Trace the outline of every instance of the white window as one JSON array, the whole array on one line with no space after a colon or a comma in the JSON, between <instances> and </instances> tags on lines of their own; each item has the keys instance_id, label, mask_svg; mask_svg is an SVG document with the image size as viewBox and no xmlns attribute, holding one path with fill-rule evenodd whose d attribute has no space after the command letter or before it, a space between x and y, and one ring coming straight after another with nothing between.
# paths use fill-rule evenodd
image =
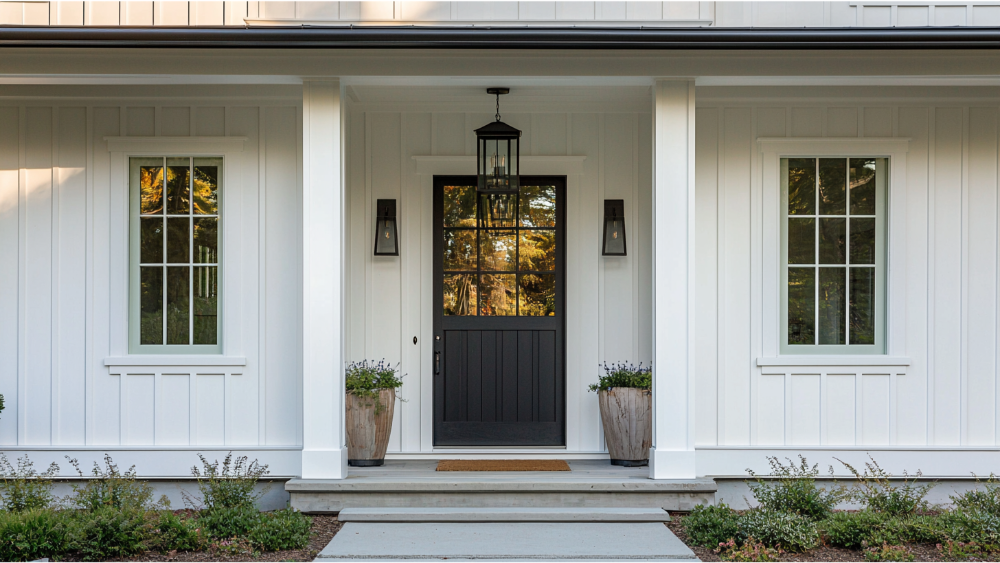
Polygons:
<instances>
[{"instance_id":1,"label":"white window","mask_svg":"<svg viewBox=\"0 0 1000 563\"><path fill-rule=\"evenodd\" d=\"M780 353L785 354L884 354L886 350L886 267L888 158L849 156L823 156L819 157L789 157L780 159L781 197L781 276Z\"/></svg>"},{"instance_id":2,"label":"white window","mask_svg":"<svg viewBox=\"0 0 1000 563\"><path fill-rule=\"evenodd\" d=\"M221 225L220 204L223 182L223 158L196 156L134 156L129 159L129 280L129 353L221 353L220 276Z\"/></svg>"}]
</instances>

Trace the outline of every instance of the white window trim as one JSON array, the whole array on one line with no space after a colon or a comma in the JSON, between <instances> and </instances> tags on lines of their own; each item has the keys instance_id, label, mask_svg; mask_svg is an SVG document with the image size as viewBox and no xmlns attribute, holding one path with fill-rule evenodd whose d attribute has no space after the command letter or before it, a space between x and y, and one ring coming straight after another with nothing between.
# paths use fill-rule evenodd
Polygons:
<instances>
[{"instance_id":1,"label":"white window trim","mask_svg":"<svg viewBox=\"0 0 1000 563\"><path fill-rule=\"evenodd\" d=\"M221 221L220 245L225 251L220 251L220 281L222 296L219 303L219 345L208 352L193 345L185 346L178 345L176 350L158 350L152 354L161 357L165 354L183 356L242 356L241 351L234 349L240 340L237 336L241 324L239 298L238 276L226 276L225 270L239 271L239 241L231 225L239 225L239 197L227 197L226 193L240 193L240 165L246 137L136 137L110 136L105 138L110 156L111 188L110 263L111 267L110 310L111 349L109 356L114 358L151 355L129 349L131 280L129 159L134 156L223 157L223 193L219 203L219 217L232 216L238 220Z\"/></svg>"},{"instance_id":2,"label":"white window trim","mask_svg":"<svg viewBox=\"0 0 1000 563\"><path fill-rule=\"evenodd\" d=\"M889 183L886 189L886 196L889 203L886 216L886 260L885 349L879 356L905 356L905 222L906 155L909 149L910 138L782 138L757 138L761 162L762 185L761 264L762 297L759 321L764 330L761 339L762 357L759 361L780 357L782 296L781 277L782 250L781 236L784 213L781 207L781 159L800 156L817 157L885 157L889 159ZM866 360L859 356L855 363L865 365L871 362L870 356ZM807 358L811 356L796 353L796 357Z\"/></svg>"}]
</instances>

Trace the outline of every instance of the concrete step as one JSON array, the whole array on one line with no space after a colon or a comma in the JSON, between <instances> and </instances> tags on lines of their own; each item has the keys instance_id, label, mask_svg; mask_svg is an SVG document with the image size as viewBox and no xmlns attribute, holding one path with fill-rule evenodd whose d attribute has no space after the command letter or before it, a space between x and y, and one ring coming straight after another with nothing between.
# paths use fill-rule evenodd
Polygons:
<instances>
[{"instance_id":1,"label":"concrete step","mask_svg":"<svg viewBox=\"0 0 1000 563\"><path fill-rule=\"evenodd\" d=\"M395 523L418 522L428 523L432 522L445 523L450 522L473 523L496 522L656 522L661 523L670 521L669 513L660 508L622 508L618 507L572 508L442 508L432 507L422 508L378 507L376 508L346 508L340 511L338 518L340 522L378 522Z\"/></svg>"}]
</instances>

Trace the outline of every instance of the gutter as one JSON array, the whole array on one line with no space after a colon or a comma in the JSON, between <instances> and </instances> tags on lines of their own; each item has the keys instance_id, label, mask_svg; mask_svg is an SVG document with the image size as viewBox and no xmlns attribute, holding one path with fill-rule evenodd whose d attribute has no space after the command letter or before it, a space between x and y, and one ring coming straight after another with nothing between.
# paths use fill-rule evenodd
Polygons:
<instances>
[{"instance_id":1,"label":"gutter","mask_svg":"<svg viewBox=\"0 0 1000 563\"><path fill-rule=\"evenodd\" d=\"M1000 49L1000 27L845 28L705 28L621 27L548 27L366 26L344 25L324 27L265 27L239 28L225 27L56 27L0 26L0 48L108 48L331 49L593 49L616 50L827 50Z\"/></svg>"}]
</instances>

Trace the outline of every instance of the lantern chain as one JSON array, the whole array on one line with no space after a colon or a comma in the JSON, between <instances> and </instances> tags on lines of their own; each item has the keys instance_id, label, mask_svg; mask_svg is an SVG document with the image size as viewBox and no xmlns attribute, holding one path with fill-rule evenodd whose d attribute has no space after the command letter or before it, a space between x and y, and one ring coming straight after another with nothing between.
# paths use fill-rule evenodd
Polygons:
<instances>
[{"instance_id":1,"label":"lantern chain","mask_svg":"<svg viewBox=\"0 0 1000 563\"><path fill-rule=\"evenodd\" d=\"M497 122L500 122L501 118L499 111L499 91L496 95L496 113L495 117Z\"/></svg>"}]
</instances>

